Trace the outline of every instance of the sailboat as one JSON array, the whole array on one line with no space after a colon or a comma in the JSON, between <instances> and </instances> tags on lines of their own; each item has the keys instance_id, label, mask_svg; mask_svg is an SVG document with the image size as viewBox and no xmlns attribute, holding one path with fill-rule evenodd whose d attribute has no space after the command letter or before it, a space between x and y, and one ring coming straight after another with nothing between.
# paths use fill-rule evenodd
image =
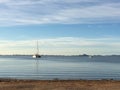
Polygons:
<instances>
[{"instance_id":1,"label":"sailboat","mask_svg":"<svg viewBox=\"0 0 120 90\"><path fill-rule=\"evenodd\" d=\"M36 54L35 54L31 57L36 58L40 58L42 56L38 54L40 53L39 52L38 41L37 42L37 50Z\"/></svg>"}]
</instances>

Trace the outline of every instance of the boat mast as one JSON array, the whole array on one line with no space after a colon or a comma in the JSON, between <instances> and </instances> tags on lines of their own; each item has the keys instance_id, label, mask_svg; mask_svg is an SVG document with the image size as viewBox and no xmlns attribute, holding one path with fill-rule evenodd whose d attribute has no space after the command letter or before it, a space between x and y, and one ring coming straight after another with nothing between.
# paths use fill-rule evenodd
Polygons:
<instances>
[{"instance_id":1,"label":"boat mast","mask_svg":"<svg viewBox=\"0 0 120 90\"><path fill-rule=\"evenodd\" d=\"M37 42L37 56L39 53L38 41Z\"/></svg>"}]
</instances>

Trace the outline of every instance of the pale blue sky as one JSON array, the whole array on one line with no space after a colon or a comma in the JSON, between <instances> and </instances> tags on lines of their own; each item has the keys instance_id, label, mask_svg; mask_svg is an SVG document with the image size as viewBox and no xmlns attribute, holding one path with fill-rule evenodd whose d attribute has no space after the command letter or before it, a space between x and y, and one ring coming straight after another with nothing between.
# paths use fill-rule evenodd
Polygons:
<instances>
[{"instance_id":1,"label":"pale blue sky","mask_svg":"<svg viewBox=\"0 0 120 90\"><path fill-rule=\"evenodd\" d=\"M34 49L36 40L39 40L40 54L63 54L68 55L77 54L81 54L85 53L90 54L120 54L120 1L118 0L0 0L0 54L32 54L36 51Z\"/></svg>"}]
</instances>

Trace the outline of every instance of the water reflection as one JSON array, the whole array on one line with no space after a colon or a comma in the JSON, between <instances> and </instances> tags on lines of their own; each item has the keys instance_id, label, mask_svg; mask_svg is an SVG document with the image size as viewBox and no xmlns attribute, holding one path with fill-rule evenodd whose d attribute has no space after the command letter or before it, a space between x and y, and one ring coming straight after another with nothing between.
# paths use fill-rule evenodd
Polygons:
<instances>
[{"instance_id":1,"label":"water reflection","mask_svg":"<svg viewBox=\"0 0 120 90\"><path fill-rule=\"evenodd\" d=\"M35 71L37 72L35 72L37 80L39 77L39 59L36 58L35 61Z\"/></svg>"},{"instance_id":2,"label":"water reflection","mask_svg":"<svg viewBox=\"0 0 120 90\"><path fill-rule=\"evenodd\" d=\"M39 79L41 80L58 78L61 79L119 79L120 81L120 58L118 57L95 57L91 59L90 59L86 57L66 57L58 56L60 57L49 56L45 56L41 58L34 59L29 57L21 57L17 56L19 57L0 57L0 78L9 78L26 79Z\"/></svg>"}]
</instances>

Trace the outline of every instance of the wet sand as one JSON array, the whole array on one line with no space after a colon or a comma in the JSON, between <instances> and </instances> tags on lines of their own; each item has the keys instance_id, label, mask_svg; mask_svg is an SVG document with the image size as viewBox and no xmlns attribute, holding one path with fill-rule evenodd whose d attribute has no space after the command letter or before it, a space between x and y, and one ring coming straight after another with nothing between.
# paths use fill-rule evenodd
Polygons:
<instances>
[{"instance_id":1,"label":"wet sand","mask_svg":"<svg viewBox=\"0 0 120 90\"><path fill-rule=\"evenodd\" d=\"M120 81L108 80L37 80L39 81L31 80L11 80L5 79L7 80L3 79L5 80L0 80L0 90L120 90Z\"/></svg>"}]
</instances>

